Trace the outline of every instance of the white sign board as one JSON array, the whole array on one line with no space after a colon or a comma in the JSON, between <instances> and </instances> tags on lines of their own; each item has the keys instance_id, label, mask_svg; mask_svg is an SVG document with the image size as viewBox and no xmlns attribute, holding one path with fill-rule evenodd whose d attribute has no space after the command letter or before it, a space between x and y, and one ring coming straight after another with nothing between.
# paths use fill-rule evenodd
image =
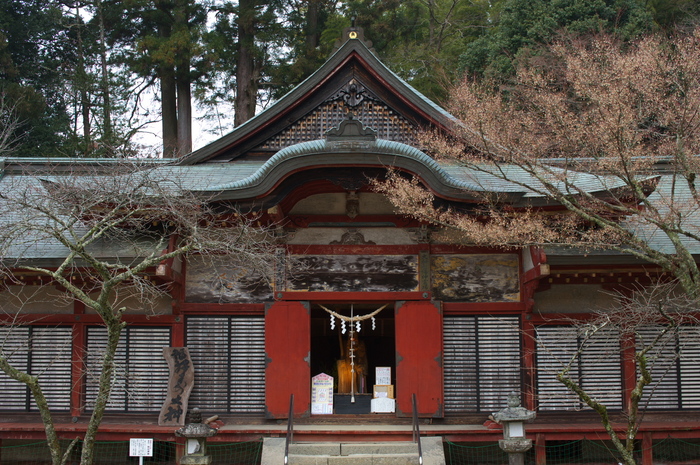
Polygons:
<instances>
[{"instance_id":1,"label":"white sign board","mask_svg":"<svg viewBox=\"0 0 700 465\"><path fill-rule=\"evenodd\" d=\"M376 381L375 384L380 385L391 385L391 367L376 367L375 374Z\"/></svg>"},{"instance_id":2,"label":"white sign board","mask_svg":"<svg viewBox=\"0 0 700 465\"><path fill-rule=\"evenodd\" d=\"M395 399L387 398L375 398L371 400L371 413L395 413Z\"/></svg>"},{"instance_id":3,"label":"white sign board","mask_svg":"<svg viewBox=\"0 0 700 465\"><path fill-rule=\"evenodd\" d=\"M312 378L311 409L311 414L333 414L333 377L323 373L322 373Z\"/></svg>"},{"instance_id":4,"label":"white sign board","mask_svg":"<svg viewBox=\"0 0 700 465\"><path fill-rule=\"evenodd\" d=\"M130 438L130 457L153 457L153 438Z\"/></svg>"}]
</instances>

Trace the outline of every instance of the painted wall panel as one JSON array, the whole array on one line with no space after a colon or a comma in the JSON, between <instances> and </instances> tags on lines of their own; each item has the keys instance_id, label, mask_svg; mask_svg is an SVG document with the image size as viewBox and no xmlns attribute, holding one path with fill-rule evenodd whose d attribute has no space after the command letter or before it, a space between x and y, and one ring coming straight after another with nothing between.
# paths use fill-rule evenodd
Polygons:
<instances>
[{"instance_id":1,"label":"painted wall panel","mask_svg":"<svg viewBox=\"0 0 700 465\"><path fill-rule=\"evenodd\" d=\"M418 257L414 255L297 255L291 257L287 281L287 290L292 291L380 292L391 292L414 291L419 290L418 273Z\"/></svg>"},{"instance_id":2,"label":"painted wall panel","mask_svg":"<svg viewBox=\"0 0 700 465\"><path fill-rule=\"evenodd\" d=\"M461 255L435 255L431 257L431 269L432 291L435 299L445 301L482 302L516 302L520 300L519 266L519 258L517 254L463 254Z\"/></svg>"},{"instance_id":3,"label":"painted wall panel","mask_svg":"<svg viewBox=\"0 0 700 465\"><path fill-rule=\"evenodd\" d=\"M251 271L248 267L237 265L232 258L224 257L213 258L209 257L195 257L190 258L187 266L186 289L186 302L213 303L236 303L263 302L273 300L272 288L261 274Z\"/></svg>"}]
</instances>

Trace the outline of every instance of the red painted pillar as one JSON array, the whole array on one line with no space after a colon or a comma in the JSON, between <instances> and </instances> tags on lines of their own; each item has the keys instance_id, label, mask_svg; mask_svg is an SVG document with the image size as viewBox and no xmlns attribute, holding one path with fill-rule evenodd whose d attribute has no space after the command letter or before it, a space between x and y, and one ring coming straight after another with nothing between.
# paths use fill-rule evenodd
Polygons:
<instances>
[{"instance_id":1,"label":"red painted pillar","mask_svg":"<svg viewBox=\"0 0 700 465\"><path fill-rule=\"evenodd\" d=\"M266 311L265 318L266 382L266 417L271 418L288 418L290 395L294 393L294 415L308 415L310 411L310 393L311 389L310 370L310 314L308 302L274 302Z\"/></svg>"},{"instance_id":2,"label":"red painted pillar","mask_svg":"<svg viewBox=\"0 0 700 465\"><path fill-rule=\"evenodd\" d=\"M76 322L73 326L73 336L71 372L72 385L71 396L71 417L79 417L83 409L83 396L85 381L86 366L85 363L87 357L86 348L86 331L84 323ZM79 315L74 318L80 318Z\"/></svg>"},{"instance_id":3,"label":"red painted pillar","mask_svg":"<svg viewBox=\"0 0 700 465\"><path fill-rule=\"evenodd\" d=\"M536 465L546 465L546 439L544 434L538 433L535 440L535 461Z\"/></svg>"},{"instance_id":4,"label":"red painted pillar","mask_svg":"<svg viewBox=\"0 0 700 465\"><path fill-rule=\"evenodd\" d=\"M186 438L176 437L175 444L175 463L180 464L181 460L184 455L185 451Z\"/></svg>"},{"instance_id":5,"label":"red painted pillar","mask_svg":"<svg viewBox=\"0 0 700 465\"><path fill-rule=\"evenodd\" d=\"M623 379L623 404L626 411L630 411L629 404L632 390L634 389L636 382L637 375L635 355L636 353L635 340L634 336L630 336L621 339L621 347L623 363L622 371Z\"/></svg>"},{"instance_id":6,"label":"red painted pillar","mask_svg":"<svg viewBox=\"0 0 700 465\"><path fill-rule=\"evenodd\" d=\"M397 415L402 416L412 416L412 394L416 394L419 415L425 417L444 417L443 375L442 358L443 351L442 342L442 312L437 303L424 301L397 302L395 313L396 349L396 387Z\"/></svg>"},{"instance_id":7,"label":"red painted pillar","mask_svg":"<svg viewBox=\"0 0 700 465\"><path fill-rule=\"evenodd\" d=\"M523 406L530 410L536 410L537 404L535 394L535 388L536 370L535 366L536 338L535 327L529 319L530 314L524 314L522 320L522 336L523 358Z\"/></svg>"},{"instance_id":8,"label":"red painted pillar","mask_svg":"<svg viewBox=\"0 0 700 465\"><path fill-rule=\"evenodd\" d=\"M652 436L651 432L644 432L642 435L642 465L653 465L653 451Z\"/></svg>"},{"instance_id":9,"label":"red painted pillar","mask_svg":"<svg viewBox=\"0 0 700 465\"><path fill-rule=\"evenodd\" d=\"M171 347L184 347L185 345L184 315L177 315L175 319L171 326Z\"/></svg>"}]
</instances>

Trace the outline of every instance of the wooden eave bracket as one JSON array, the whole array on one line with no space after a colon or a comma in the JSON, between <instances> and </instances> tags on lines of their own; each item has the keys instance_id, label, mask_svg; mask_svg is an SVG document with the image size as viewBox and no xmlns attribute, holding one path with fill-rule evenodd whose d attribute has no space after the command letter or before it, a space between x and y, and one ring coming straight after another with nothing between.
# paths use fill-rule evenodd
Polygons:
<instances>
[{"instance_id":1,"label":"wooden eave bracket","mask_svg":"<svg viewBox=\"0 0 700 465\"><path fill-rule=\"evenodd\" d=\"M182 256L174 257L165 260L156 266L155 272L155 276L165 281L174 283L184 285L184 276L178 271L174 269L175 260L182 261ZM170 252L176 248L178 237L174 235L169 238L168 247L161 253L165 254Z\"/></svg>"},{"instance_id":2,"label":"wooden eave bracket","mask_svg":"<svg viewBox=\"0 0 700 465\"><path fill-rule=\"evenodd\" d=\"M173 269L172 264L172 258L162 263L157 266L155 272L155 276L163 280L168 282L172 282L177 284L184 285L184 279L183 275L179 272Z\"/></svg>"},{"instance_id":3,"label":"wooden eave bracket","mask_svg":"<svg viewBox=\"0 0 700 465\"><path fill-rule=\"evenodd\" d=\"M539 280L550 275L550 265L546 263L546 255L543 248L531 246L530 251L533 267L527 271L523 273L522 280L523 285Z\"/></svg>"},{"instance_id":4,"label":"wooden eave bracket","mask_svg":"<svg viewBox=\"0 0 700 465\"><path fill-rule=\"evenodd\" d=\"M530 254L532 262L532 268L524 272L521 279L523 294L523 300L527 313L531 313L534 308L534 295L535 291L539 285L541 279L550 275L550 266L546 262L546 255L543 249L539 247L530 246Z\"/></svg>"},{"instance_id":5,"label":"wooden eave bracket","mask_svg":"<svg viewBox=\"0 0 700 465\"><path fill-rule=\"evenodd\" d=\"M541 263L523 274L523 284L527 284L534 281L537 281L550 275L550 265L545 263Z\"/></svg>"}]
</instances>

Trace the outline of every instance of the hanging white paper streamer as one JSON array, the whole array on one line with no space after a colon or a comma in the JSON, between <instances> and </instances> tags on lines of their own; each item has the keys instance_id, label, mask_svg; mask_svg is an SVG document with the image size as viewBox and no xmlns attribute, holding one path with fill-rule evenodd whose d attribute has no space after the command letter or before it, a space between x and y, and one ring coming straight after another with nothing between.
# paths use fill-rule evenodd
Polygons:
<instances>
[{"instance_id":1,"label":"hanging white paper streamer","mask_svg":"<svg viewBox=\"0 0 700 465\"><path fill-rule=\"evenodd\" d=\"M376 321L374 317L371 318L372 326L372 330L375 330L376 328Z\"/></svg>"},{"instance_id":2,"label":"hanging white paper streamer","mask_svg":"<svg viewBox=\"0 0 700 465\"><path fill-rule=\"evenodd\" d=\"M330 315L330 329L333 330L335 329L335 319L334 315Z\"/></svg>"}]
</instances>

